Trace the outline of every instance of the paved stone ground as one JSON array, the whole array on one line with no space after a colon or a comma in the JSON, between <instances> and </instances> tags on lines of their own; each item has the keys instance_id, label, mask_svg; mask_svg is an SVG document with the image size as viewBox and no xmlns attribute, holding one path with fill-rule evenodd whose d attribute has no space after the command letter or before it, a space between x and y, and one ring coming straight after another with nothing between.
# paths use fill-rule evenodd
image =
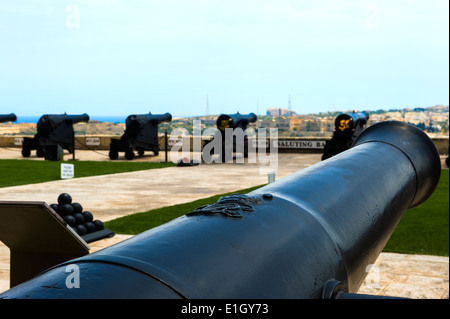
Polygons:
<instances>
[{"instance_id":1,"label":"paved stone ground","mask_svg":"<svg viewBox=\"0 0 450 319\"><path fill-rule=\"evenodd\" d=\"M214 164L189 167L174 167L161 169L55 181L37 184L2 188L0 192L0 200L28 200L45 201L50 204L56 201L58 195L63 192L71 194L74 201L80 202L86 210L91 211L96 219L106 221L125 215L160 207L187 202L197 199L267 183L267 173L272 170L257 164L244 163L238 164L226 163L228 164ZM382 253L367 277L359 292L363 293L396 296L423 299L440 299L449 297L449 258L445 257L410 255ZM277 180L320 161L320 154L279 154L276 173ZM9 249L0 242L0 292L9 288ZM76 160L108 160L107 151L80 151L76 150ZM124 235L116 235L115 237L98 241L90 244L92 252L114 244L129 237ZM0 158L21 158L20 149L0 149ZM164 161L164 152L158 156L144 156L133 161ZM66 154L65 159L70 160L73 155ZM42 160L41 158L31 157L32 160Z\"/></svg>"}]
</instances>

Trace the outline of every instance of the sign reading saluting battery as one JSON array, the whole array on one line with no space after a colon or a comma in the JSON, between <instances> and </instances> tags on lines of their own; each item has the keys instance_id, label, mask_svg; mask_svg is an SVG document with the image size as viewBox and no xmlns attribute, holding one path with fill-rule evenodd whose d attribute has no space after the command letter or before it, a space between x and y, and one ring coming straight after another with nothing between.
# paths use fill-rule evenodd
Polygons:
<instances>
[{"instance_id":1,"label":"sign reading saluting battery","mask_svg":"<svg viewBox=\"0 0 450 319\"><path fill-rule=\"evenodd\" d=\"M285 149L323 149L325 145L326 142L322 140L318 141L304 140L277 140L279 141L274 141L274 142L278 148Z\"/></svg>"}]
</instances>

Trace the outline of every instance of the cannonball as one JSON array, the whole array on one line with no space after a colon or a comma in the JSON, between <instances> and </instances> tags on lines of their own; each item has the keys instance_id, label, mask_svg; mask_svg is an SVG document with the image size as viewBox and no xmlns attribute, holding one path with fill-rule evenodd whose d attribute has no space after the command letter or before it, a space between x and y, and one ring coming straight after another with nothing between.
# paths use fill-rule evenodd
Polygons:
<instances>
[{"instance_id":1,"label":"cannonball","mask_svg":"<svg viewBox=\"0 0 450 319\"><path fill-rule=\"evenodd\" d=\"M83 225L86 227L87 231L88 234L93 232L96 231L96 228L93 222L85 222Z\"/></svg>"},{"instance_id":2,"label":"cannonball","mask_svg":"<svg viewBox=\"0 0 450 319\"><path fill-rule=\"evenodd\" d=\"M85 226L82 224L78 224L80 225L76 225L75 227L77 230L78 234L82 236L82 235L86 235L87 234L87 230Z\"/></svg>"},{"instance_id":3,"label":"cannonball","mask_svg":"<svg viewBox=\"0 0 450 319\"><path fill-rule=\"evenodd\" d=\"M82 213L84 217L86 222L92 222L93 220L93 215L92 213L88 211L85 211Z\"/></svg>"},{"instance_id":4,"label":"cannonball","mask_svg":"<svg viewBox=\"0 0 450 319\"><path fill-rule=\"evenodd\" d=\"M71 204L72 200L72 196L67 193L61 193L58 197L58 204L60 205L67 204Z\"/></svg>"},{"instance_id":5,"label":"cannonball","mask_svg":"<svg viewBox=\"0 0 450 319\"><path fill-rule=\"evenodd\" d=\"M84 216L80 213L76 213L72 215L75 217L77 225L79 224L83 224L85 221Z\"/></svg>"},{"instance_id":6,"label":"cannonball","mask_svg":"<svg viewBox=\"0 0 450 319\"><path fill-rule=\"evenodd\" d=\"M99 220L94 220L93 223L95 225L96 231L104 229L104 225L103 222L102 222Z\"/></svg>"},{"instance_id":7,"label":"cannonball","mask_svg":"<svg viewBox=\"0 0 450 319\"><path fill-rule=\"evenodd\" d=\"M72 227L76 225L76 220L74 216L72 215L65 215L67 216L63 216L63 220L67 222L66 223L70 226L72 226Z\"/></svg>"},{"instance_id":8,"label":"cannonball","mask_svg":"<svg viewBox=\"0 0 450 319\"><path fill-rule=\"evenodd\" d=\"M53 203L49 206L57 213L59 213L59 205L55 203Z\"/></svg>"},{"instance_id":9,"label":"cannonball","mask_svg":"<svg viewBox=\"0 0 450 319\"><path fill-rule=\"evenodd\" d=\"M82 213L83 209L82 205L80 203L76 202L75 202L71 204L73 208L75 214L76 213Z\"/></svg>"},{"instance_id":10,"label":"cannonball","mask_svg":"<svg viewBox=\"0 0 450 319\"><path fill-rule=\"evenodd\" d=\"M73 214L73 208L71 204L61 204L59 208L59 214L62 216Z\"/></svg>"}]
</instances>

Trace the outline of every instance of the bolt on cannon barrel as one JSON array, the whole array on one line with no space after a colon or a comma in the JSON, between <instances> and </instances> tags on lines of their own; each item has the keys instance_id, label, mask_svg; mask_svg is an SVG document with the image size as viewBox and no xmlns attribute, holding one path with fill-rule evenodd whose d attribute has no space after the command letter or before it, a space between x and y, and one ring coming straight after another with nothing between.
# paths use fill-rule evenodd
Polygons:
<instances>
[{"instance_id":1,"label":"bolt on cannon barrel","mask_svg":"<svg viewBox=\"0 0 450 319\"><path fill-rule=\"evenodd\" d=\"M348 297L357 292L366 275L367 266L374 263L406 210L422 203L434 192L440 177L440 160L435 146L425 133L409 125L398 122L384 122L369 127L358 138L351 149L245 195L232 195L221 198L214 204L204 206L161 226L149 230L108 248L55 266L36 277L1 294L1 298L263 298L332 298L340 292L342 296ZM78 265L80 289L68 289L65 284L67 277L66 267L72 264Z\"/></svg>"}]
</instances>

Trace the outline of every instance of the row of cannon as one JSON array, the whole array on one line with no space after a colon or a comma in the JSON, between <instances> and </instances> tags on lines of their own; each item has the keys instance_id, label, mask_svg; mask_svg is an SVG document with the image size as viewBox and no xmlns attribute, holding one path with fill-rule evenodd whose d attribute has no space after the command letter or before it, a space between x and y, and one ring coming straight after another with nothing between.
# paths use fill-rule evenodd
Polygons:
<instances>
[{"instance_id":1,"label":"row of cannon","mask_svg":"<svg viewBox=\"0 0 450 319\"><path fill-rule=\"evenodd\" d=\"M47 114L42 116L37 123L37 132L33 138L24 137L22 144L22 157L29 157L32 150L36 150L36 156L41 157L47 156L48 151L54 151L55 145L61 150L66 150L70 153L73 153L75 149L75 141L74 124L79 123L88 122L90 118L88 114L84 113L79 115L59 114ZM134 158L134 150L138 151L139 155L143 155L146 150L153 151L156 156L159 152L158 133L158 124L165 122L169 122L173 119L170 113L160 114L129 115L126 119L126 130L120 139L111 139L109 158L114 159L118 159L118 152L125 152L125 157L130 160ZM0 122L16 121L17 117L13 114L7 115L0 115Z\"/></svg>"},{"instance_id":2,"label":"row of cannon","mask_svg":"<svg viewBox=\"0 0 450 319\"><path fill-rule=\"evenodd\" d=\"M75 152L75 137L73 124L90 121L89 115L85 113L78 115L59 114L55 115L47 114L42 116L37 123L37 132L33 138L25 137L22 144L22 157L29 157L32 150L36 150L36 156L58 159L58 156L45 156L50 152L54 152L59 149L61 154L64 149L71 153ZM135 151L142 157L146 151L152 151L156 157L159 153L158 124L172 122L171 113L157 114L147 114L136 114L130 115L125 119L126 128L120 139L112 138L110 144L109 159L114 160L118 158L119 152L123 152L127 160L135 159ZM355 139L362 131L367 123L369 116L366 112L341 113L335 120L335 128L332 139L326 142L322 159L324 160L350 148ZM223 159L225 152L225 130L239 128L245 131L249 124L257 121L257 117L254 113L242 114L238 113L232 114L221 114L217 119L216 126L223 143L221 152ZM16 114L10 114L0 115L0 122L13 122L17 120ZM244 139L243 156L248 157L248 143L247 138L245 134ZM235 138L233 142L233 151L237 150Z\"/></svg>"}]
</instances>

